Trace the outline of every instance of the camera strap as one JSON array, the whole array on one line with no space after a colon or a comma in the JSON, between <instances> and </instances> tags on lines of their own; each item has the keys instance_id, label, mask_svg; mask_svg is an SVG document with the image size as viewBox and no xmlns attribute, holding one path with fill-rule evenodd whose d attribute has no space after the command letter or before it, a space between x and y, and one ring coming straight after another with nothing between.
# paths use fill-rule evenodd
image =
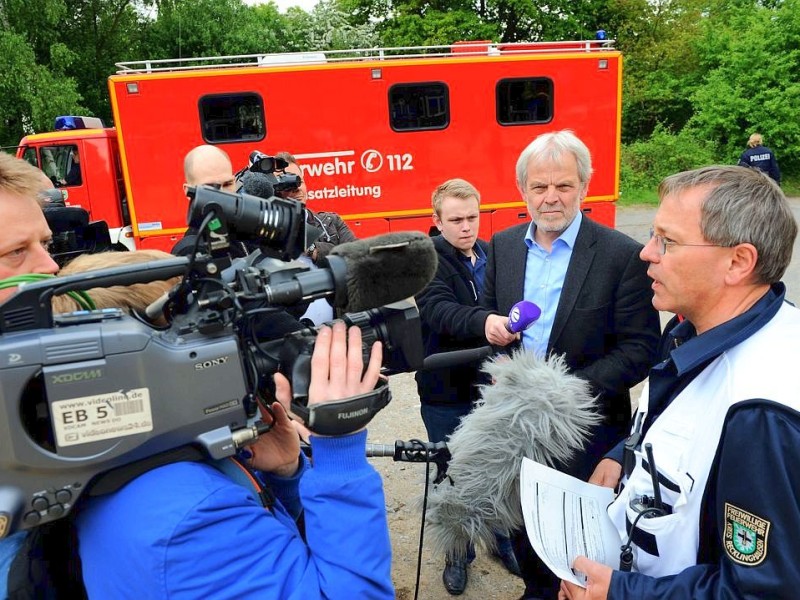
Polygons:
<instances>
[{"instance_id":1,"label":"camera strap","mask_svg":"<svg viewBox=\"0 0 800 600\"><path fill-rule=\"evenodd\" d=\"M345 435L359 430L368 424L376 414L391 401L391 393L387 379L380 379L373 390L364 394L334 402L304 406L293 404L292 410L304 420L307 428L312 432L322 435Z\"/></svg>"}]
</instances>

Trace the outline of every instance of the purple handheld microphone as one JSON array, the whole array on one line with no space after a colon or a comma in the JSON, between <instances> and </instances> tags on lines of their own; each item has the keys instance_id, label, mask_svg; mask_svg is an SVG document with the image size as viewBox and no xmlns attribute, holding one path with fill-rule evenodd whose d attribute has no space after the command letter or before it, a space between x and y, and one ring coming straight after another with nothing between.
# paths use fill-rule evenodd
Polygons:
<instances>
[{"instance_id":1,"label":"purple handheld microphone","mask_svg":"<svg viewBox=\"0 0 800 600\"><path fill-rule=\"evenodd\" d=\"M512 333L518 333L523 331L532 325L541 315L541 309L533 302L523 300L513 305L508 316L509 319L505 329Z\"/></svg>"}]
</instances>

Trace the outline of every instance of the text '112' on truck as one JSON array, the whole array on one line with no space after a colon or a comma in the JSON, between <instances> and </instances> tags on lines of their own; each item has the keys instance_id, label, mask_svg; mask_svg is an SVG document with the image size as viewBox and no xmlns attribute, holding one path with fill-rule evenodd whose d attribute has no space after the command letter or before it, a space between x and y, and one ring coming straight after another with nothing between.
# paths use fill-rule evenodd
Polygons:
<instances>
[{"instance_id":1,"label":"text '112' on truck","mask_svg":"<svg viewBox=\"0 0 800 600\"><path fill-rule=\"evenodd\" d=\"M481 237L530 218L515 184L515 164L521 150L541 133L570 128L589 146L595 169L583 208L588 216L613 227L619 180L622 57L609 40L586 41L503 44L472 42L447 46L252 55L234 57L123 62L108 82L115 128L104 128L97 118L61 118L59 131L29 135L20 142L18 155L39 167L68 192L68 203L88 210L92 219L107 222L114 241L130 248L170 249L183 234L188 202L183 193L183 156L198 144L215 144L229 153L235 171L245 166L253 149L269 154L287 150L299 160L308 187L311 210L339 212L359 238L399 230L431 230L430 196L433 188L449 178L462 177L475 185L482 195Z\"/></svg>"}]
</instances>

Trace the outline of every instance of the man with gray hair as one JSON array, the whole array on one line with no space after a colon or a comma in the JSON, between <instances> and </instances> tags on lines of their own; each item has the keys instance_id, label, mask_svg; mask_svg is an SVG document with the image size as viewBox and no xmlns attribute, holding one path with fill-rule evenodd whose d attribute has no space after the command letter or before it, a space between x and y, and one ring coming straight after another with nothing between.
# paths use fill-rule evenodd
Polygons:
<instances>
[{"instance_id":1,"label":"man with gray hair","mask_svg":"<svg viewBox=\"0 0 800 600\"><path fill-rule=\"evenodd\" d=\"M540 355L562 354L572 373L590 382L603 421L594 431L583 451L567 464L555 465L561 470L580 479L587 479L600 459L627 434L631 413L629 389L645 377L654 360L659 334L659 317L651 302L651 293L645 265L637 256L642 246L623 234L583 217L579 205L586 198L592 171L589 149L573 132L566 130L540 135L520 154L516 171L517 186L533 220L495 234L491 241L485 281L483 305L499 313L486 319L486 337L492 344L505 345L511 341L505 325L510 308L522 299L534 302L542 309L541 318L522 334L522 346ZM526 584L525 598L555 598L560 583L533 553L524 531L516 535L517 555Z\"/></svg>"},{"instance_id":2,"label":"man with gray hair","mask_svg":"<svg viewBox=\"0 0 800 600\"><path fill-rule=\"evenodd\" d=\"M587 589L563 583L561 597L573 600L585 598L796 598L800 587L797 487L800 480L800 347L800 310L785 301L786 288L780 280L790 262L798 226L779 186L758 171L737 167L708 167L667 177L658 189L661 202L655 217L650 241L641 252L652 281L654 307L681 315L682 321L664 334L665 355L649 374L649 394L643 394L628 441L601 463L595 479L613 487L619 480L625 486L607 510L625 543L618 571L579 556L573 568L588 575Z\"/></svg>"}]
</instances>

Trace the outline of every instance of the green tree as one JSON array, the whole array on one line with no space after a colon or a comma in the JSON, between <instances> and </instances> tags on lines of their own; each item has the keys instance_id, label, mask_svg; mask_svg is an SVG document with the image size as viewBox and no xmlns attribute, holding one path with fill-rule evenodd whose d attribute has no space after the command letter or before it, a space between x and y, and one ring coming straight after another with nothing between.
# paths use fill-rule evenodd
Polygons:
<instances>
[{"instance_id":1,"label":"green tree","mask_svg":"<svg viewBox=\"0 0 800 600\"><path fill-rule=\"evenodd\" d=\"M416 14L408 14L397 18L388 23L381 33L381 45L386 47L401 46L446 45L456 41L485 40L496 40L498 36L498 28L493 24L480 21L474 12L463 10L453 10L449 11L429 10L424 15Z\"/></svg>"},{"instance_id":2,"label":"green tree","mask_svg":"<svg viewBox=\"0 0 800 600\"><path fill-rule=\"evenodd\" d=\"M66 13L58 23L59 39L75 53L76 57L67 71L77 82L85 104L91 114L104 118L108 123L111 119L111 111L106 80L115 70L115 62L138 58L141 51L141 34L146 4L132 0L64 0Z\"/></svg>"},{"instance_id":3,"label":"green tree","mask_svg":"<svg viewBox=\"0 0 800 600\"><path fill-rule=\"evenodd\" d=\"M327 0L316 5L310 14L303 15L300 9L290 9L286 15L295 21L295 26L304 27L306 50L342 50L352 48L368 48L377 46L380 41L372 23L357 23L332 0Z\"/></svg>"},{"instance_id":4,"label":"green tree","mask_svg":"<svg viewBox=\"0 0 800 600\"><path fill-rule=\"evenodd\" d=\"M485 5L477 6L469 0L459 0L447 2L440 0L334 0L340 11L348 15L348 19L354 24L373 27L378 36L377 43L383 47L402 47L428 45L443 45L462 40L499 39L500 30L496 25L485 20L486 9Z\"/></svg>"},{"instance_id":5,"label":"green tree","mask_svg":"<svg viewBox=\"0 0 800 600\"><path fill-rule=\"evenodd\" d=\"M237 0L162 0L158 3L156 18L148 27L144 46L148 59L169 59L207 57L279 51L277 38L280 27L275 25L280 19L277 9L269 4L254 10Z\"/></svg>"},{"instance_id":6,"label":"green tree","mask_svg":"<svg viewBox=\"0 0 800 600\"><path fill-rule=\"evenodd\" d=\"M624 145L621 158L621 187L624 193L634 190L656 190L659 183L664 177L677 172L691 169L716 162L716 148L714 143L701 140L687 127L675 134L659 123L647 138Z\"/></svg>"},{"instance_id":7,"label":"green tree","mask_svg":"<svg viewBox=\"0 0 800 600\"><path fill-rule=\"evenodd\" d=\"M34 7L15 0L0 1L0 71L3 75L0 79L0 146L14 146L23 135L52 128L54 117L59 114L67 114L81 110L81 96L74 80L66 73L75 59L75 53L51 35L54 31L55 24L64 14L64 4L57 0L43 2Z\"/></svg>"},{"instance_id":8,"label":"green tree","mask_svg":"<svg viewBox=\"0 0 800 600\"><path fill-rule=\"evenodd\" d=\"M797 118L797 107L800 100L800 0L786 0L768 4L741 2L734 6L717 5L704 24L705 35L698 43L698 52L709 69L706 78L691 94L694 113L689 123L702 138L716 141L722 151L721 158L733 163L744 147L749 134L758 130L777 153L783 170L796 172L800 167L800 123Z\"/></svg>"},{"instance_id":9,"label":"green tree","mask_svg":"<svg viewBox=\"0 0 800 600\"><path fill-rule=\"evenodd\" d=\"M617 40L617 48L622 51L624 59L623 94L623 142L648 139L659 123L674 131L680 130L694 113L690 97L691 91L702 80L704 69L697 56L695 42L701 33L702 9L701 0L610 0L608 7L608 33Z\"/></svg>"}]
</instances>

